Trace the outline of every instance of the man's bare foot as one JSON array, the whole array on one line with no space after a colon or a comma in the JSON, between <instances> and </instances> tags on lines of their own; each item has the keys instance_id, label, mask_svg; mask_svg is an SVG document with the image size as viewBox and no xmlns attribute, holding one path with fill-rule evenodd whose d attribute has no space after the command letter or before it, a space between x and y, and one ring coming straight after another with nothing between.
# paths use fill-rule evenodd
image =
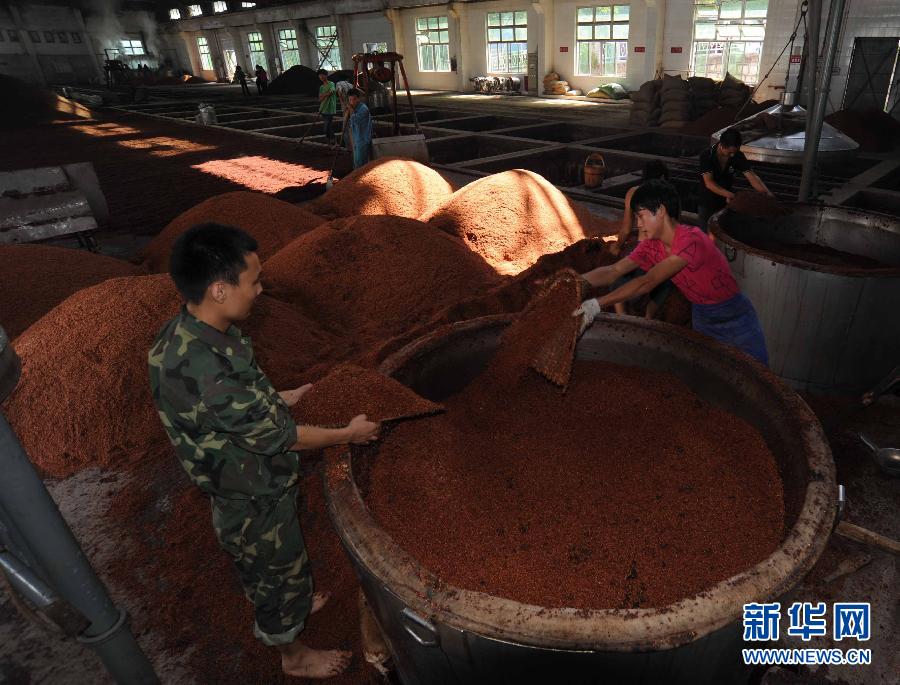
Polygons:
<instances>
[{"instance_id":1,"label":"man's bare foot","mask_svg":"<svg viewBox=\"0 0 900 685\"><path fill-rule=\"evenodd\" d=\"M329 600L331 596L331 592L326 591L322 592L315 592L312 597L312 604L310 614L314 614L321 610Z\"/></svg>"},{"instance_id":2,"label":"man's bare foot","mask_svg":"<svg viewBox=\"0 0 900 685\"><path fill-rule=\"evenodd\" d=\"M348 667L352 655L350 651L336 650L314 650L297 641L281 648L282 668L285 674L296 677L319 679L329 678L340 674Z\"/></svg>"}]
</instances>

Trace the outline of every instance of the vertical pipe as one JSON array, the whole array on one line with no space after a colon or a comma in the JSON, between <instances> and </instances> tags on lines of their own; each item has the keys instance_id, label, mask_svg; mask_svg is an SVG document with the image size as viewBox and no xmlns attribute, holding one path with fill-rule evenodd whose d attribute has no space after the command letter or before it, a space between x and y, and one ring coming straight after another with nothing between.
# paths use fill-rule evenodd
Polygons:
<instances>
[{"instance_id":1,"label":"vertical pipe","mask_svg":"<svg viewBox=\"0 0 900 685\"><path fill-rule=\"evenodd\" d=\"M807 25L808 29L804 47L806 54L806 59L804 65L802 103L810 113L814 107L816 91L818 80L818 62L822 16L822 8L823 0L809 0L809 6L807 17Z\"/></svg>"},{"instance_id":2,"label":"vertical pipe","mask_svg":"<svg viewBox=\"0 0 900 685\"><path fill-rule=\"evenodd\" d=\"M3 517L8 517L38 565L44 580L91 623L78 640L94 649L116 682L121 684L150 685L159 682L148 659L137 644L125 621L125 613L114 605L103 584L99 580L2 413L0 413L0 490Z\"/></svg>"},{"instance_id":3,"label":"vertical pipe","mask_svg":"<svg viewBox=\"0 0 900 685\"><path fill-rule=\"evenodd\" d=\"M664 71L664 49L666 38L667 8L667 0L658 0L657 5L657 25L656 29L655 66L654 79L659 79L663 77Z\"/></svg>"},{"instance_id":4,"label":"vertical pipe","mask_svg":"<svg viewBox=\"0 0 900 685\"><path fill-rule=\"evenodd\" d=\"M817 155L830 87L832 74L842 27L845 0L832 0L825 39L824 60L821 84L816 95L815 105L807 120L802 173L799 195L800 202L811 199L815 176Z\"/></svg>"}]
</instances>

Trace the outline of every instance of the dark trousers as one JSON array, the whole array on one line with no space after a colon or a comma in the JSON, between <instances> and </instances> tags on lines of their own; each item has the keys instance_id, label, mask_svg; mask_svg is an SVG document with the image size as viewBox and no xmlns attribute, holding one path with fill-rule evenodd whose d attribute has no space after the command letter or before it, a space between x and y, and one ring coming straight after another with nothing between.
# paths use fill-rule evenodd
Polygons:
<instances>
[{"instance_id":1,"label":"dark trousers","mask_svg":"<svg viewBox=\"0 0 900 685\"><path fill-rule=\"evenodd\" d=\"M708 224L710 217L726 206L726 204L716 205L707 205L699 205L697 211L699 227L703 232L708 233Z\"/></svg>"},{"instance_id":2,"label":"dark trousers","mask_svg":"<svg viewBox=\"0 0 900 685\"><path fill-rule=\"evenodd\" d=\"M256 83L259 96L265 94L267 86L267 82L265 81L257 81Z\"/></svg>"},{"instance_id":3,"label":"dark trousers","mask_svg":"<svg viewBox=\"0 0 900 685\"><path fill-rule=\"evenodd\" d=\"M333 130L333 122L334 114L327 114L323 113L321 114L324 124L324 133L328 142L332 142L335 138Z\"/></svg>"},{"instance_id":4,"label":"dark trousers","mask_svg":"<svg viewBox=\"0 0 900 685\"><path fill-rule=\"evenodd\" d=\"M245 80L241 80L240 83L242 90L242 95L246 96L250 96L250 92L247 84Z\"/></svg>"}]
</instances>

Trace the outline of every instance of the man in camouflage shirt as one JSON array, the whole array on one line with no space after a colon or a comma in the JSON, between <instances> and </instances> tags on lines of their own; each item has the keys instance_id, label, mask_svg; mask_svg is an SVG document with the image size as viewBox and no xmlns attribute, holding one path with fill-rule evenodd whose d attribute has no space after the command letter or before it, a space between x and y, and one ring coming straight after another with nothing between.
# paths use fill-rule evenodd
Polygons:
<instances>
[{"instance_id":1,"label":"man in camouflage shirt","mask_svg":"<svg viewBox=\"0 0 900 685\"><path fill-rule=\"evenodd\" d=\"M174 243L170 264L171 277L186 303L179 314L162 328L148 354L151 389L160 417L180 461L194 483L211 498L213 527L221 546L234 560L247 598L255 605L255 635L265 644L279 649L285 674L321 679L341 673L350 661L349 651L313 650L296 639L308 616L328 601L325 593L314 593L309 563L297 515L299 450L376 440L379 426L360 415L340 430L296 425L289 410L311 386L278 392L257 365L250 340L234 325L248 317L255 299L261 292L256 240L238 228L206 223L189 229Z\"/></svg>"}]
</instances>

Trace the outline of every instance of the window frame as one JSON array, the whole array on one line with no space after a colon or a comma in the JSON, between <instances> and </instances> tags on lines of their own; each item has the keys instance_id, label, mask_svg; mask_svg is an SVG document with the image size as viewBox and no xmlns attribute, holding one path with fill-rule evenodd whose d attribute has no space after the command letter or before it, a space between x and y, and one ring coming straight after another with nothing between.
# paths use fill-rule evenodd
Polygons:
<instances>
[{"instance_id":1,"label":"window frame","mask_svg":"<svg viewBox=\"0 0 900 685\"><path fill-rule=\"evenodd\" d=\"M213 13L216 14L223 13L228 11L228 5L226 0L213 0Z\"/></svg>"},{"instance_id":2,"label":"window frame","mask_svg":"<svg viewBox=\"0 0 900 685\"><path fill-rule=\"evenodd\" d=\"M81 44L82 42L82 38L80 32L70 32L73 44Z\"/></svg>"},{"instance_id":3,"label":"window frame","mask_svg":"<svg viewBox=\"0 0 900 685\"><path fill-rule=\"evenodd\" d=\"M187 6L188 12L190 17L195 17L202 16L203 14L202 6L197 4Z\"/></svg>"},{"instance_id":4,"label":"window frame","mask_svg":"<svg viewBox=\"0 0 900 685\"><path fill-rule=\"evenodd\" d=\"M486 60L487 74L526 74L528 67L528 9L516 9L485 13ZM512 23L505 23L505 15L512 15ZM512 30L511 38L504 38L504 32L508 30ZM491 31L499 31L498 38L492 40ZM512 50L513 46L525 46L517 49L515 59ZM524 31L524 38L520 38L519 30ZM519 22L519 15L524 15L524 21ZM501 59L505 60L506 67L504 70ZM496 22L492 24L492 17L497 17Z\"/></svg>"},{"instance_id":5,"label":"window frame","mask_svg":"<svg viewBox=\"0 0 900 685\"><path fill-rule=\"evenodd\" d=\"M41 37L39 31L29 30L28 33L29 39L31 43L38 44L42 42Z\"/></svg>"},{"instance_id":6,"label":"window frame","mask_svg":"<svg viewBox=\"0 0 900 685\"><path fill-rule=\"evenodd\" d=\"M169 8L169 19L174 21L182 19L180 9L176 8Z\"/></svg>"},{"instance_id":7,"label":"window frame","mask_svg":"<svg viewBox=\"0 0 900 685\"><path fill-rule=\"evenodd\" d=\"M206 71L214 71L214 66L208 40L206 37L201 35L196 38L197 47L200 56L201 70Z\"/></svg>"},{"instance_id":8,"label":"window frame","mask_svg":"<svg viewBox=\"0 0 900 685\"><path fill-rule=\"evenodd\" d=\"M9 38L9 42L21 42L21 38L18 30L14 29L7 29L7 37Z\"/></svg>"},{"instance_id":9,"label":"window frame","mask_svg":"<svg viewBox=\"0 0 900 685\"><path fill-rule=\"evenodd\" d=\"M415 34L417 61L420 72L431 73L451 73L449 23L449 15L436 15L416 17ZM427 67L427 55L430 55L431 68ZM433 34L438 34L435 43L431 39ZM440 58L440 69L438 64Z\"/></svg>"},{"instance_id":10,"label":"window frame","mask_svg":"<svg viewBox=\"0 0 900 685\"><path fill-rule=\"evenodd\" d=\"M53 31L46 30L43 32L44 36L44 42L48 44L56 42L55 35Z\"/></svg>"},{"instance_id":11,"label":"window frame","mask_svg":"<svg viewBox=\"0 0 900 685\"><path fill-rule=\"evenodd\" d=\"M321 68L331 71L336 71L341 70L340 41L337 25L321 25L315 27L315 37L317 53L316 63L318 64L322 59L322 52L328 48L328 56L322 63ZM326 29L332 32L325 33Z\"/></svg>"},{"instance_id":12,"label":"window frame","mask_svg":"<svg viewBox=\"0 0 900 685\"><path fill-rule=\"evenodd\" d=\"M253 31L246 34L250 59L251 63L248 68L255 71L255 66L258 64L268 71L269 67L266 54L262 31ZM254 49L254 46L258 46L258 49ZM259 37L254 40L253 36Z\"/></svg>"},{"instance_id":13,"label":"window frame","mask_svg":"<svg viewBox=\"0 0 900 685\"><path fill-rule=\"evenodd\" d=\"M299 48L299 40L296 29L289 27L285 27L277 29L278 46L282 69L286 70L296 65L301 65L302 61ZM285 59L285 53L294 53L297 61ZM292 37L285 37L283 34L287 32L293 33ZM293 43L292 47L289 43Z\"/></svg>"},{"instance_id":14,"label":"window frame","mask_svg":"<svg viewBox=\"0 0 900 685\"><path fill-rule=\"evenodd\" d=\"M57 42L62 43L60 44L65 44L69 43L69 39L68 34L64 31L57 31L56 34Z\"/></svg>"},{"instance_id":15,"label":"window frame","mask_svg":"<svg viewBox=\"0 0 900 685\"><path fill-rule=\"evenodd\" d=\"M604 5L585 5L576 7L575 40L574 73L578 76L601 78L626 78L627 74L630 36L630 16L631 4L611 3ZM609 9L609 19L598 19L600 9ZM617 19L619 8L627 8L627 18ZM582 70L581 62L583 53L587 56L588 66L586 71ZM582 12L591 10L591 20L582 19ZM592 34L590 38L580 37L585 29ZM624 28L624 37L619 30L617 36L617 29ZM595 63L599 64L599 68L595 68Z\"/></svg>"},{"instance_id":16,"label":"window frame","mask_svg":"<svg viewBox=\"0 0 900 685\"><path fill-rule=\"evenodd\" d=\"M131 38L124 38L119 40L119 49L122 54L132 57L143 56L147 54L145 46L142 39L138 38L137 39ZM137 49L134 44L136 43L141 52L134 51Z\"/></svg>"},{"instance_id":17,"label":"window frame","mask_svg":"<svg viewBox=\"0 0 900 685\"><path fill-rule=\"evenodd\" d=\"M720 80L728 73L752 86L759 82L762 52L767 26L770 0L729 0L717 4L708 0L693 0L693 11L690 74ZM732 10L740 4L740 15L722 16L724 10ZM710 55L717 55L718 70L710 71ZM712 35L698 38L698 33L701 27L712 30ZM756 6L754 16L748 16L747 2ZM764 3L766 8L763 17L759 15L759 6ZM748 61L746 56L754 54L757 59ZM740 62L733 61L731 57L741 55ZM747 49L752 45L756 46L755 51ZM755 63L755 69L747 67ZM704 56L701 66L700 55ZM742 46L739 52L734 48ZM705 16L700 15L705 9Z\"/></svg>"}]
</instances>

